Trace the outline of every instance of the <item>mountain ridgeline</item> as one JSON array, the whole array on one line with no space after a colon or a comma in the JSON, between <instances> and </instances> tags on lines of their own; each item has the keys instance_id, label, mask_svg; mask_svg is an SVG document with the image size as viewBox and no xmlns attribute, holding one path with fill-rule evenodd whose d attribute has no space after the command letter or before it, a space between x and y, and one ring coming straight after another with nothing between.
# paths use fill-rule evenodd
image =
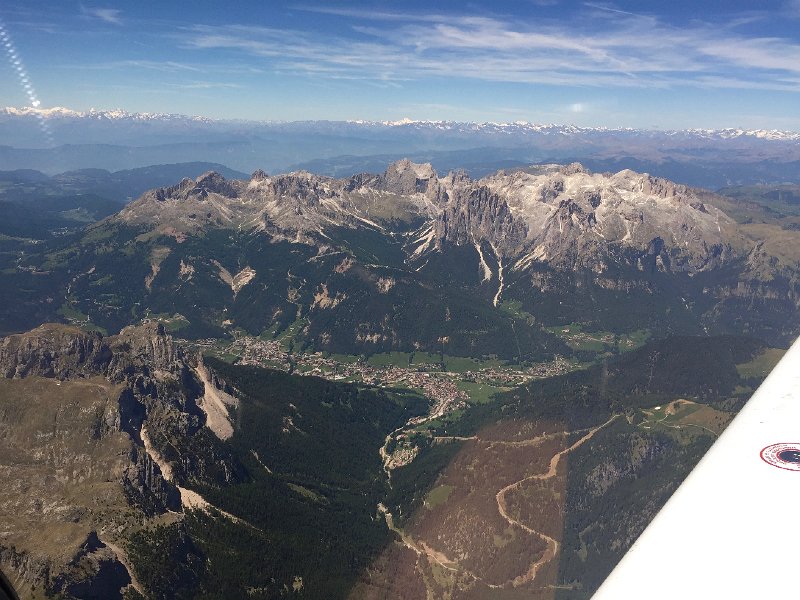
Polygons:
<instances>
[{"instance_id":1,"label":"mountain ridgeline","mask_svg":"<svg viewBox=\"0 0 800 600\"><path fill-rule=\"evenodd\" d=\"M473 180L460 171L440 176L430 167L405 160L390 165L386 172L335 179L302 172L270 176L259 170L248 180L229 180L214 172L145 193L118 213L85 229L82 235L48 251L28 253L1 276L8 282L0 315L0 331L10 332L60 318L114 332L149 315L165 315L184 338L217 337L234 330L272 337L290 332L294 348L358 355L395 351L533 361L571 352L551 329L577 323L586 329L624 334L644 330L656 335L680 333L731 333L752 335L776 344L785 344L799 332L797 231L782 228L781 240L737 222L715 205L725 203L714 194L636 172L592 174L579 165L530 167Z\"/></svg>"}]
</instances>

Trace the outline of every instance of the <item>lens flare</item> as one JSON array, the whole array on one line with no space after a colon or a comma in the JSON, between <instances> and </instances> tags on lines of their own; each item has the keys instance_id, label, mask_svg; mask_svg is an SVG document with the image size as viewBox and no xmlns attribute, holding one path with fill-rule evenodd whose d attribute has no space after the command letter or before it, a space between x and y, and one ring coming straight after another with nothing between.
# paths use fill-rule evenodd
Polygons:
<instances>
[{"instance_id":1,"label":"lens flare","mask_svg":"<svg viewBox=\"0 0 800 600\"><path fill-rule=\"evenodd\" d=\"M5 26L4 22L0 19L0 40L5 48L7 57L10 65L17 73L22 89L27 97L29 106L36 110L35 115L39 121L39 125L45 139L47 146L51 148L55 146L55 141L49 126L42 112L38 110L41 104L18 52Z\"/></svg>"}]
</instances>

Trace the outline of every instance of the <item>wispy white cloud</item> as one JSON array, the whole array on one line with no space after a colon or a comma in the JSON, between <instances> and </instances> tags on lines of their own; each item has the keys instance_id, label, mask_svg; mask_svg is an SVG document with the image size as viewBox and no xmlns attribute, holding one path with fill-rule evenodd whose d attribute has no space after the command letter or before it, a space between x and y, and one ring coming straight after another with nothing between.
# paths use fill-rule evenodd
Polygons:
<instances>
[{"instance_id":1,"label":"wispy white cloud","mask_svg":"<svg viewBox=\"0 0 800 600\"><path fill-rule=\"evenodd\" d=\"M193 74L219 74L229 76L242 76L259 75L264 73L263 69L247 64L207 63L189 63L170 60L157 60L130 59L83 64L71 63L59 65L59 68L70 70L86 69L91 70L126 71L150 71L168 74L183 75L189 76Z\"/></svg>"},{"instance_id":2,"label":"wispy white cloud","mask_svg":"<svg viewBox=\"0 0 800 600\"><path fill-rule=\"evenodd\" d=\"M140 69L164 72L199 72L204 70L197 66L173 61L139 60L120 60L116 61L101 62L87 65L83 64L79 65L63 65L67 68L82 68L106 70L133 69Z\"/></svg>"},{"instance_id":3,"label":"wispy white cloud","mask_svg":"<svg viewBox=\"0 0 800 600\"><path fill-rule=\"evenodd\" d=\"M635 13L619 9L612 5L606 3L584 2L584 6L600 10L618 14L634 16L639 16Z\"/></svg>"},{"instance_id":4,"label":"wispy white cloud","mask_svg":"<svg viewBox=\"0 0 800 600\"><path fill-rule=\"evenodd\" d=\"M120 9L96 7L87 7L81 4L81 14L87 17L95 18L110 24L119 25L123 24L121 13Z\"/></svg>"},{"instance_id":5,"label":"wispy white cloud","mask_svg":"<svg viewBox=\"0 0 800 600\"><path fill-rule=\"evenodd\" d=\"M193 90L225 89L242 89L244 86L240 84L212 81L194 81L185 83L166 84L179 89Z\"/></svg>"},{"instance_id":6,"label":"wispy white cloud","mask_svg":"<svg viewBox=\"0 0 800 600\"><path fill-rule=\"evenodd\" d=\"M580 86L660 88L690 85L709 87L800 91L796 81L800 74L800 43L790 38L748 36L735 28L741 23L719 24L694 22L679 28L651 15L638 15L596 2L587 2L585 18L569 22L541 20L524 24L497 17L440 15L435 13L407 15L396 12L363 13L350 9L327 8L303 9L350 17L353 23L348 30L337 34L241 25L211 26L205 25L183 30L182 46L197 50L232 50L261 59L267 69L310 76L400 83L410 80L453 77L491 81ZM602 27L597 27L597 15L604 19Z\"/></svg>"}]
</instances>

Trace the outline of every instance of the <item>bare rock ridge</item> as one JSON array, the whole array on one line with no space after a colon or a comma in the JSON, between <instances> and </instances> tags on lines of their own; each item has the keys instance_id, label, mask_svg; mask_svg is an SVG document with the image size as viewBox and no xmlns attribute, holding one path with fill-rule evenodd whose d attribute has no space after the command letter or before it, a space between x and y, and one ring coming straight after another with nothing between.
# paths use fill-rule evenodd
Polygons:
<instances>
[{"instance_id":1,"label":"bare rock ridge","mask_svg":"<svg viewBox=\"0 0 800 600\"><path fill-rule=\"evenodd\" d=\"M468 245L485 241L500 246L512 254L524 243L528 233L528 227L525 222L514 218L506 201L485 187L481 186L470 189L457 188L453 192L452 201L448 202L438 216L435 225L436 239L439 248L444 241L459 246Z\"/></svg>"},{"instance_id":2,"label":"bare rock ridge","mask_svg":"<svg viewBox=\"0 0 800 600\"><path fill-rule=\"evenodd\" d=\"M741 253L744 242L729 217L702 199L709 194L656 177L627 170L614 174L592 174L578 164L543 166L510 172L502 171L474 182L461 172L439 177L429 164L415 164L406 159L390 165L383 175L362 174L346 179L335 179L302 172L270 177L260 170L248 181L228 181L216 173L207 173L194 181L185 180L176 186L153 190L124 209L117 218L126 223L167 228L187 234L208 227L229 227L247 231L266 231L281 238L325 245L329 227L370 228L386 233L416 236L432 228L435 233L423 250L440 251L444 243L459 246L487 243L494 246L517 271L541 263L565 269L585 267L601 272L625 249L646 254L657 238L670 261L661 261L658 268L689 272L717 267L730 256ZM385 206L417 226L414 231L396 230L398 221L382 218ZM418 248L409 251L409 258L422 260L424 253Z\"/></svg>"},{"instance_id":3,"label":"bare rock ridge","mask_svg":"<svg viewBox=\"0 0 800 600\"><path fill-rule=\"evenodd\" d=\"M21 378L29 376L51 377L62 380L74 377L104 376L115 382L123 381L139 369L157 369L169 371L176 369L188 357L173 345L171 337L167 336L162 324L147 324L143 326L126 328L118 335L105 338L98 333L90 333L76 327L52 324L45 324L29 332L4 338L0 344L0 373L7 378Z\"/></svg>"},{"instance_id":4,"label":"bare rock ridge","mask_svg":"<svg viewBox=\"0 0 800 600\"><path fill-rule=\"evenodd\" d=\"M203 412L198 405L213 400L222 405L235 401L215 374L202 365L202 361L173 343L161 324L147 323L106 337L64 325L46 324L26 333L0 339L0 470L16 473L9 488L0 491L0 566L20 589L36 588L67 597L120 598L126 586L136 586L135 575L129 572L121 535L130 527L182 513L181 486L220 478L231 482L243 472L216 442L223 418ZM55 530L64 542L56 548L46 545ZM144 435L157 453L157 457L145 446ZM167 477L158 460L170 471ZM19 405L20 397L31 404Z\"/></svg>"}]
</instances>

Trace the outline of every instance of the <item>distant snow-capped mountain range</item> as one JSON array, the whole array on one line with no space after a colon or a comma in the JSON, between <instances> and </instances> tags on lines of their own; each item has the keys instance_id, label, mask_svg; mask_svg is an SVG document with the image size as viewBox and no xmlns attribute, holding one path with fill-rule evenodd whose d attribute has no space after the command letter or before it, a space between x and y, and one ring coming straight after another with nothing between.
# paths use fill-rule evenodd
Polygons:
<instances>
[{"instance_id":1,"label":"distant snow-capped mountain range","mask_svg":"<svg viewBox=\"0 0 800 600\"><path fill-rule=\"evenodd\" d=\"M173 121L178 120L198 122L211 122L212 120L205 117L165 113L133 113L122 109L104 110L97 110L93 108L88 111L79 111L63 107L37 108L25 106L20 108L14 107L6 107L0 110L0 115L8 117L43 117L47 119L92 119L150 121Z\"/></svg>"},{"instance_id":2,"label":"distant snow-capped mountain range","mask_svg":"<svg viewBox=\"0 0 800 600\"><path fill-rule=\"evenodd\" d=\"M101 168L114 171L185 162L213 162L247 173L260 168L272 173L299 170L340 177L383 169L384 164L404 158L432 163L439 172L462 169L477 178L500 169L512 169L532 164L580 162L595 172L618 171L627 168L710 189L739 184L800 182L800 132L743 128L667 130L597 127L517 121L508 123L411 120L269 121L227 120L167 113L136 113L119 109L79 111L66 108L0 108L0 170L35 169L50 174L85 168Z\"/></svg>"},{"instance_id":3,"label":"distant snow-capped mountain range","mask_svg":"<svg viewBox=\"0 0 800 600\"><path fill-rule=\"evenodd\" d=\"M683 136L711 139L753 138L767 140L800 141L800 132L779 130L732 128L717 129L709 128L692 128L677 130L595 127L589 127L566 124L542 124L525 121L503 122L466 122L443 120L418 120L407 118L396 120L354 120L340 121L314 120L293 122L262 120L214 119L202 116L194 116L170 113L131 112L121 109L79 111L63 107L44 108L22 107L7 107L0 110L0 117L13 118L35 117L50 120L74 120L146 122L185 122L211 125L277 127L303 123L334 124L371 128L396 128L423 129L468 133L472 132L518 134L550 134L571 135L592 134L645 135L670 137Z\"/></svg>"}]
</instances>

